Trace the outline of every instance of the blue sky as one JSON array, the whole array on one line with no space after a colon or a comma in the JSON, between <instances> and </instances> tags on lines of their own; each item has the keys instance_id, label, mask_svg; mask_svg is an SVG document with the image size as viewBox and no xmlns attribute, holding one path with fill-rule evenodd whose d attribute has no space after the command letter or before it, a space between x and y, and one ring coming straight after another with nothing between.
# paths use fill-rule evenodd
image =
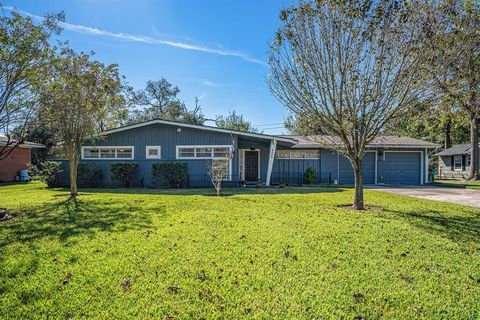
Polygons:
<instances>
[{"instance_id":1,"label":"blue sky","mask_svg":"<svg viewBox=\"0 0 480 320\"><path fill-rule=\"evenodd\" d=\"M4 6L10 6L37 15L64 10L68 25L63 32L61 38L69 41L71 47L78 51L94 51L96 59L108 64L116 63L129 83L136 88L143 88L147 80L154 80L163 77L181 89L180 98L191 107L194 103L194 97L198 96L204 112L209 118L235 110L267 133L274 134L286 131L281 128L287 111L269 92L265 80L269 71L266 61L269 41L273 38L275 30L279 23L278 16L280 9L289 5L290 0L224 1L165 0L153 1L95 1L91 0L73 1L16 1L0 0Z\"/></svg>"}]
</instances>

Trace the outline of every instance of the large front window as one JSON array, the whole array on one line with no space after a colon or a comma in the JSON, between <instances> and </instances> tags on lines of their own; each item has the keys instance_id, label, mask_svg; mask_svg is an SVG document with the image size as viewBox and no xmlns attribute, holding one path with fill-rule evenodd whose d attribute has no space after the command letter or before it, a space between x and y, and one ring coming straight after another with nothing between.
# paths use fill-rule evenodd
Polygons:
<instances>
[{"instance_id":1,"label":"large front window","mask_svg":"<svg viewBox=\"0 0 480 320\"><path fill-rule=\"evenodd\" d=\"M82 147L82 159L89 160L89 159L93 160L97 159L101 160L116 159L122 159L129 160L134 159L133 147L129 146L130 147L113 147L110 146L106 147Z\"/></svg>"},{"instance_id":2,"label":"large front window","mask_svg":"<svg viewBox=\"0 0 480 320\"><path fill-rule=\"evenodd\" d=\"M229 158L230 152L230 146L177 146L177 159L225 159Z\"/></svg>"}]
</instances>

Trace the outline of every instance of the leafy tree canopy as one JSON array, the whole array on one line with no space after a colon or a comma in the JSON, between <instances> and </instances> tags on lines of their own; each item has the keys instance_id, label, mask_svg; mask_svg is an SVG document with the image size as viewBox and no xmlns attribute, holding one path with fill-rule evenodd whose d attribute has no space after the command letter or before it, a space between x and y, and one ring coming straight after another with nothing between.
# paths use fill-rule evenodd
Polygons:
<instances>
[{"instance_id":1,"label":"leafy tree canopy","mask_svg":"<svg viewBox=\"0 0 480 320\"><path fill-rule=\"evenodd\" d=\"M249 121L245 120L243 116L236 113L236 111L232 111L226 116L220 115L216 117L216 125L220 128L230 129L233 130L249 132L253 132L257 133L259 130L253 127Z\"/></svg>"}]
</instances>

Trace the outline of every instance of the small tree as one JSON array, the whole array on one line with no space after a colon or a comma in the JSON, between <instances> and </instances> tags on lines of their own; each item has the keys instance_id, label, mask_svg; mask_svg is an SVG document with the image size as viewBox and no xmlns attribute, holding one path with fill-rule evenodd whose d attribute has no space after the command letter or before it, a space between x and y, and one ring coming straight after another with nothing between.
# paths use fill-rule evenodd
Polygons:
<instances>
[{"instance_id":1,"label":"small tree","mask_svg":"<svg viewBox=\"0 0 480 320\"><path fill-rule=\"evenodd\" d=\"M222 182L227 178L228 174L228 169L229 159L212 159L208 164L208 168L207 172L216 191L217 196L220 196L222 187Z\"/></svg>"},{"instance_id":2,"label":"small tree","mask_svg":"<svg viewBox=\"0 0 480 320\"><path fill-rule=\"evenodd\" d=\"M120 95L121 87L118 71L116 65L106 66L99 62L90 60L91 56L87 54L76 54L70 50L66 50L51 67L51 76L43 87L41 98L41 108L42 118L57 128L58 138L62 141L66 156L69 161L70 193L73 198L78 194L77 185L77 171L80 155L80 147L86 141L96 139L100 134L102 126L109 126L109 121L113 121L125 111L121 106L124 98Z\"/></svg>"},{"instance_id":3,"label":"small tree","mask_svg":"<svg viewBox=\"0 0 480 320\"><path fill-rule=\"evenodd\" d=\"M58 23L64 20L63 13L46 15L41 24L34 24L31 17L23 16L14 10L10 16L0 16L0 134L6 134L7 142L0 147L0 160L6 158L16 146L23 143L25 132L28 122L38 105L38 86L48 73L48 67L55 57L55 49L50 42L52 35L61 32ZM0 3L0 10L3 8Z\"/></svg>"},{"instance_id":4,"label":"small tree","mask_svg":"<svg viewBox=\"0 0 480 320\"><path fill-rule=\"evenodd\" d=\"M269 61L271 72L268 82L271 91L295 116L311 118L310 123L320 127L317 131L331 136L322 143L349 159L355 175L355 184L354 209L364 209L362 170L362 162L367 146L381 133L386 123L396 116L402 114L410 104L421 96L423 88L417 81L416 69L418 65L415 43L417 33L413 24L408 20L409 14L407 6L401 6L397 1L385 1L375 2L367 0L351 1L321 0L323 1L300 1L298 5L281 12L281 26L271 47Z\"/></svg>"}]
</instances>

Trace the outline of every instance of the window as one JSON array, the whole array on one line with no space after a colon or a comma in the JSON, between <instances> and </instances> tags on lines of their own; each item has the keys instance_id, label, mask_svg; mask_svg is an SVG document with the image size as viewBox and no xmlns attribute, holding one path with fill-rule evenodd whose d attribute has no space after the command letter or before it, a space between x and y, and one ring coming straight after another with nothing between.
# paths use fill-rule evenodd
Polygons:
<instances>
[{"instance_id":1,"label":"window","mask_svg":"<svg viewBox=\"0 0 480 320\"><path fill-rule=\"evenodd\" d=\"M102 160L117 159L121 159L130 160L134 158L133 153L134 147L117 147L108 146L104 147L82 147L82 159L86 159L86 160L90 159L94 160L95 159Z\"/></svg>"},{"instance_id":2,"label":"window","mask_svg":"<svg viewBox=\"0 0 480 320\"><path fill-rule=\"evenodd\" d=\"M210 147L197 147L199 148L195 148L196 157L199 158L212 158L212 148Z\"/></svg>"},{"instance_id":3,"label":"window","mask_svg":"<svg viewBox=\"0 0 480 320\"><path fill-rule=\"evenodd\" d=\"M462 170L462 156L460 155L455 155L454 158L454 170Z\"/></svg>"},{"instance_id":4,"label":"window","mask_svg":"<svg viewBox=\"0 0 480 320\"><path fill-rule=\"evenodd\" d=\"M159 146L146 146L146 159L161 159L161 147Z\"/></svg>"},{"instance_id":5,"label":"window","mask_svg":"<svg viewBox=\"0 0 480 320\"><path fill-rule=\"evenodd\" d=\"M319 159L320 157L320 150L312 149L308 150L277 150L276 153L276 158L279 159Z\"/></svg>"},{"instance_id":6,"label":"window","mask_svg":"<svg viewBox=\"0 0 480 320\"><path fill-rule=\"evenodd\" d=\"M225 159L229 158L230 152L230 146L177 146L177 159Z\"/></svg>"},{"instance_id":7,"label":"window","mask_svg":"<svg viewBox=\"0 0 480 320\"><path fill-rule=\"evenodd\" d=\"M100 158L105 159L114 159L115 157L115 148L103 148L101 149L100 150Z\"/></svg>"},{"instance_id":8,"label":"window","mask_svg":"<svg viewBox=\"0 0 480 320\"><path fill-rule=\"evenodd\" d=\"M469 167L471 163L471 155L468 155L466 161L466 166Z\"/></svg>"}]
</instances>

